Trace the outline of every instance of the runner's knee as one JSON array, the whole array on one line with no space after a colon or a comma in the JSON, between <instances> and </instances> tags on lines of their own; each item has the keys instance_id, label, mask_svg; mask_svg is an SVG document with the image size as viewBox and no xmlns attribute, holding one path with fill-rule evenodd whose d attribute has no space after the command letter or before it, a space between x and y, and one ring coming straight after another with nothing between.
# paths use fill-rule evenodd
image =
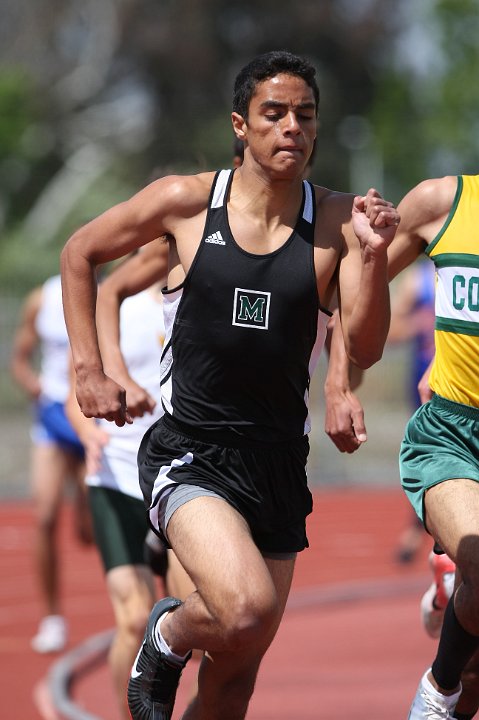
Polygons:
<instances>
[{"instance_id":1,"label":"runner's knee","mask_svg":"<svg viewBox=\"0 0 479 720\"><path fill-rule=\"evenodd\" d=\"M127 609L129 610L117 614L117 622L119 632L122 632L136 638L137 638L140 643L143 637L151 608L137 604L134 606Z\"/></svg>"},{"instance_id":2,"label":"runner's knee","mask_svg":"<svg viewBox=\"0 0 479 720\"><path fill-rule=\"evenodd\" d=\"M52 508L50 509L45 509L39 510L36 514L35 520L36 526L39 531L44 534L52 535L56 530L58 523L58 513L57 508Z\"/></svg>"},{"instance_id":3,"label":"runner's knee","mask_svg":"<svg viewBox=\"0 0 479 720\"><path fill-rule=\"evenodd\" d=\"M264 638L269 635L276 621L279 609L276 595L272 592L259 597L253 597L248 593L237 592L228 604L227 603L219 615L218 620L220 627L220 632L228 649L239 649L243 647L251 647L251 645L261 644Z\"/></svg>"}]
</instances>

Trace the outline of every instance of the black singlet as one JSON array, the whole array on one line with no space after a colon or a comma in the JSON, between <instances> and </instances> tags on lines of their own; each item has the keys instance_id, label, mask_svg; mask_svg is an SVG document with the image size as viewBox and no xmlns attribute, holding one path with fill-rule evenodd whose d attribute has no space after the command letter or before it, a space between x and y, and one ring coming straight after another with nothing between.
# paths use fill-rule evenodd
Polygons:
<instances>
[{"instance_id":1,"label":"black singlet","mask_svg":"<svg viewBox=\"0 0 479 720\"><path fill-rule=\"evenodd\" d=\"M229 227L227 205L233 172L224 170L216 173L211 192L203 236L190 270L181 286L164 292L166 338L161 367L162 394L165 411L177 421L199 432L235 436L265 442L275 442L301 437L308 429L308 391L312 369L324 341L327 313L320 306L314 269L313 250L315 218L314 187L303 181L303 200L296 225L288 240L277 251L264 255L250 254L237 245Z\"/></svg>"}]
</instances>

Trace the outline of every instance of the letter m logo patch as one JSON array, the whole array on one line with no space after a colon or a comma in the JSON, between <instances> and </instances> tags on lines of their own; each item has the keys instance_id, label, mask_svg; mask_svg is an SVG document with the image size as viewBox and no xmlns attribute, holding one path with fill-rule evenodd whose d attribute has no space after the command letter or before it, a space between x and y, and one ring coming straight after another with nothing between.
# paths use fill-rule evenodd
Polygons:
<instances>
[{"instance_id":1,"label":"letter m logo patch","mask_svg":"<svg viewBox=\"0 0 479 720\"><path fill-rule=\"evenodd\" d=\"M232 325L261 329L268 329L271 293L240 288L235 288L233 315Z\"/></svg>"}]
</instances>

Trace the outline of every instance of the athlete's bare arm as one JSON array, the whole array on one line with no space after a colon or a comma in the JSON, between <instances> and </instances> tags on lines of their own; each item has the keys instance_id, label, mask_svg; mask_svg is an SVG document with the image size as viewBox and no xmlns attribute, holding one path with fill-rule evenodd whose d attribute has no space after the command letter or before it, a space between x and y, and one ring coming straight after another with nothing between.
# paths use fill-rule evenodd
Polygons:
<instances>
[{"instance_id":1,"label":"athlete's bare arm","mask_svg":"<svg viewBox=\"0 0 479 720\"><path fill-rule=\"evenodd\" d=\"M94 418L86 418L81 411L76 398L75 389L76 379L72 364L70 363L69 374L70 372L70 387L69 394L65 403L65 413L70 423L80 440L85 452L86 475L91 475L97 473L101 466L101 461L104 448L108 442L109 436L107 432L98 424Z\"/></svg>"},{"instance_id":2,"label":"athlete's bare arm","mask_svg":"<svg viewBox=\"0 0 479 720\"><path fill-rule=\"evenodd\" d=\"M77 231L67 242L61 256L64 312L71 345L74 366L77 377L77 399L85 416L104 417L121 425L132 420L126 412L125 394L124 389L104 374L95 321L96 291L96 266L125 255L165 234L181 240L176 243L178 254L170 265L170 274L180 276L187 272L199 244L213 173L199 175L182 177L172 176L155 181L128 200L115 206Z\"/></svg>"},{"instance_id":3,"label":"athlete's bare arm","mask_svg":"<svg viewBox=\"0 0 479 720\"><path fill-rule=\"evenodd\" d=\"M168 267L168 245L166 237L151 242L139 252L114 269L99 286L96 319L100 349L105 373L125 389L129 415L133 418L152 412L156 403L149 393L131 378L120 348L120 307L123 300L128 297L144 290L161 281L165 284Z\"/></svg>"},{"instance_id":4,"label":"athlete's bare arm","mask_svg":"<svg viewBox=\"0 0 479 720\"><path fill-rule=\"evenodd\" d=\"M353 392L361 382L363 371L352 365L345 351L341 327L337 312L335 312L332 321L331 336L328 369L324 386L325 404L325 431L340 452L353 453L368 439L364 420L364 411L360 400Z\"/></svg>"},{"instance_id":5,"label":"athlete's bare arm","mask_svg":"<svg viewBox=\"0 0 479 720\"><path fill-rule=\"evenodd\" d=\"M395 343L407 341L416 336L419 330L415 315L416 315L415 309L420 290L420 286L423 281L422 275L418 268L413 265L408 271L402 274L394 294L392 306L392 311L390 327L388 338L388 343Z\"/></svg>"},{"instance_id":6,"label":"athlete's bare arm","mask_svg":"<svg viewBox=\"0 0 479 720\"><path fill-rule=\"evenodd\" d=\"M42 287L31 291L24 302L21 313L21 318L15 333L10 360L10 370L15 381L23 388L30 398L37 399L41 391L40 378L32 362L35 350L39 343L39 337L35 326L36 318L40 309L42 298Z\"/></svg>"},{"instance_id":7,"label":"athlete's bare arm","mask_svg":"<svg viewBox=\"0 0 479 720\"><path fill-rule=\"evenodd\" d=\"M433 392L429 384L429 379L434 361L435 358L433 357L430 362L419 381L417 387L420 399L422 404L426 403L432 398Z\"/></svg>"},{"instance_id":8,"label":"athlete's bare arm","mask_svg":"<svg viewBox=\"0 0 479 720\"><path fill-rule=\"evenodd\" d=\"M457 187L457 176L447 176L442 178L432 179L421 182L405 195L398 206L401 219L396 235L388 251L388 272L391 279L408 266L420 255L443 227L453 203Z\"/></svg>"},{"instance_id":9,"label":"athlete's bare arm","mask_svg":"<svg viewBox=\"0 0 479 720\"><path fill-rule=\"evenodd\" d=\"M350 314L360 292L361 284L367 276L362 274L363 254L357 231L363 242L369 243L364 233L372 239L375 234L374 224L377 220L391 226L387 229L386 243L390 242L389 236L394 234L398 220L398 215L392 204L385 201L374 191L370 191L365 199L354 201L354 195L334 192L317 187L317 229L315 254L320 302L330 308L336 294L342 299L342 313ZM325 430L340 452L354 453L367 439L363 408L359 400L353 392L352 377L357 386L361 380L362 371L352 363L346 352L340 320L335 325L332 336L327 376L324 388L326 405ZM389 295L386 282L385 251L381 250L383 255L380 282L386 299L382 307L378 308L383 322L387 325L389 321ZM364 215L365 224L360 227L357 222L353 225L352 213L356 211ZM384 336L376 335L379 354L383 350ZM367 365L377 358L368 357ZM384 238L377 238L382 247ZM355 201L357 208L353 210Z\"/></svg>"},{"instance_id":10,"label":"athlete's bare arm","mask_svg":"<svg viewBox=\"0 0 479 720\"><path fill-rule=\"evenodd\" d=\"M388 249L388 273L390 279L414 261L424 250L442 228L452 206L457 188L457 176L448 176L443 178L424 181L410 191L398 206L400 221L396 234ZM340 450L345 440L350 444L358 441L353 421L349 432L338 434L334 422L334 408L341 398L348 395L350 391L345 351L341 335L341 323L336 323L334 333L340 339L336 343L333 339L325 389L326 395L326 430ZM358 427L361 433L364 428L364 417L358 414Z\"/></svg>"},{"instance_id":11,"label":"athlete's bare arm","mask_svg":"<svg viewBox=\"0 0 479 720\"><path fill-rule=\"evenodd\" d=\"M364 369L380 359L388 331L390 315L387 270L387 250L395 234L399 220L399 213L390 202L386 201L374 190L369 190L366 196L354 198L348 194L331 193L320 198L316 234L315 263L320 297L328 302L337 277L338 301L346 351L351 361Z\"/></svg>"}]
</instances>

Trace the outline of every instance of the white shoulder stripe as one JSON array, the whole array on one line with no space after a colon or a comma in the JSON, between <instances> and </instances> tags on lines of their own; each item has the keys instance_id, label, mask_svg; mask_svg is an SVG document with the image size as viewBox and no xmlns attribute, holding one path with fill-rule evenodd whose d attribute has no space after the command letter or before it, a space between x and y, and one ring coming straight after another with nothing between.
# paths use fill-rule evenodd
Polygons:
<instances>
[{"instance_id":1,"label":"white shoulder stripe","mask_svg":"<svg viewBox=\"0 0 479 720\"><path fill-rule=\"evenodd\" d=\"M303 214L303 219L311 224L313 220L313 201L312 190L310 185L307 181L303 181L303 185L305 193L305 200Z\"/></svg>"},{"instance_id":2,"label":"white shoulder stripe","mask_svg":"<svg viewBox=\"0 0 479 720\"><path fill-rule=\"evenodd\" d=\"M221 170L218 177L213 195L211 206L214 209L221 207L223 204L227 185L231 170Z\"/></svg>"}]
</instances>

